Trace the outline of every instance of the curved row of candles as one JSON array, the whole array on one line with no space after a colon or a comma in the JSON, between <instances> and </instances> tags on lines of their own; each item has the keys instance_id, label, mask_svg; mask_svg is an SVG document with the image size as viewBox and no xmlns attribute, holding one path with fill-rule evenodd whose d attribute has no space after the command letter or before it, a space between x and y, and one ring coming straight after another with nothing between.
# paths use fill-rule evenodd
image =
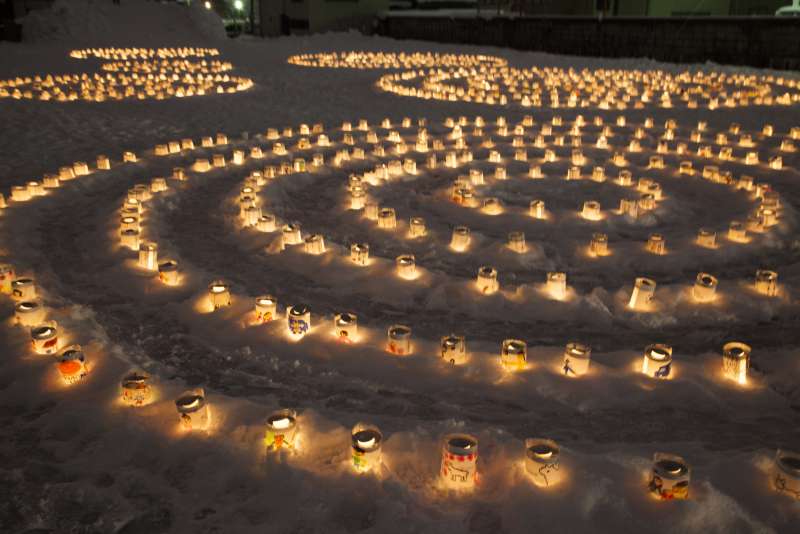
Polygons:
<instances>
[{"instance_id":1,"label":"curved row of candles","mask_svg":"<svg viewBox=\"0 0 800 534\"><path fill-rule=\"evenodd\" d=\"M706 107L710 109L756 105L797 105L800 101L800 80L789 76L759 75L754 74L694 71L671 73L661 70L617 69L576 70L553 67L513 68L499 57L422 53L413 54L351 51L294 55L287 59L290 64L308 67L362 69L411 69L382 76L376 84L380 89L404 96L452 101L461 101L500 105L515 104L524 107L570 107L612 109L641 109L647 106L669 108L680 105L690 108Z\"/></svg>"},{"instance_id":2,"label":"curved row of candles","mask_svg":"<svg viewBox=\"0 0 800 534\"><path fill-rule=\"evenodd\" d=\"M62 348L59 344L59 327L55 321L48 321L45 308L37 299L36 285L32 278L16 277L12 265L3 265L0 269L0 291L16 299L15 319L18 324L31 328L31 349L34 353L55 356L60 374L67 384L74 384L87 377L89 369L84 352L76 345ZM442 458L439 476L443 488L470 491L478 481L478 439L468 434L449 434L442 439ZM557 487L568 475L568 463L563 463L560 446L550 439L532 438L525 441L522 461L534 484L542 488ZM658 500L688 499L691 468L683 458L672 454L655 453L647 488ZM375 425L359 423L351 431L350 455L352 468L359 472L375 472L381 469L383 434ZM290 452L299 447L300 419L295 411L284 409L272 413L265 422L263 448L268 452ZM212 414L211 407L202 389L188 390L174 401L181 427L188 431L204 431L210 427ZM778 492L800 499L800 454L778 450L770 475L771 486ZM144 406L153 400L154 386L148 373L133 371L123 378L120 385L122 402L133 407ZM740 383L746 382L751 347L734 341L723 346L723 368L726 376ZM641 371L656 378L667 378L671 375L672 351L670 346L656 344L646 348ZM591 347L580 343L569 343L564 351L563 372L569 376L580 376L588 371L591 358ZM527 359L527 345L523 340L508 339L502 343L501 362L510 370L523 368ZM157 247L145 244L139 247L139 264L150 270L158 269L165 284L176 281L170 273L178 272L176 262L166 268L157 262ZM411 354L411 328L397 324L388 330L387 350L397 355ZM150 186L134 186L125 202L125 209L135 207L138 214L150 194L167 189L166 179L156 178ZM287 308L287 329L294 335L302 336L311 326L311 311L301 304ZM442 339L440 357L454 364L463 362L467 354L464 337L451 335ZM342 312L335 317L334 328L339 339L351 341L357 337L357 316ZM255 302L256 321L267 322L277 317L277 303L273 297L258 297ZM214 282L209 287L209 298L214 309L231 305L231 293L226 283ZM91 173L84 163L77 172L64 180ZM109 158L99 157L98 169L110 169ZM217 136L216 145L228 144L226 136ZM49 187L59 187L62 180L56 179ZM129 227L120 233L123 240Z\"/></svg>"},{"instance_id":3,"label":"curved row of candles","mask_svg":"<svg viewBox=\"0 0 800 534\"><path fill-rule=\"evenodd\" d=\"M19 76L12 79L0 80L0 98L27 99L64 102L78 100L98 102L109 100L138 99L159 99L239 92L249 89L254 84L250 79L229 74L233 67L231 63L218 60L219 51L215 49L186 47L182 48L96 48L71 51L70 57L77 59L99 58L105 61L101 66L101 72L74 74L40 74L32 76Z\"/></svg>"}]
</instances>

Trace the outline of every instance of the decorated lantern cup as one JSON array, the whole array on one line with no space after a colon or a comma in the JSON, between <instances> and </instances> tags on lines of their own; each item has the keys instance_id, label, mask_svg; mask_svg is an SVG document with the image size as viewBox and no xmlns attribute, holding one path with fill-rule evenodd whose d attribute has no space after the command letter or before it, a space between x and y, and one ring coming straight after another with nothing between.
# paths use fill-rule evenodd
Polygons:
<instances>
[{"instance_id":1,"label":"decorated lantern cup","mask_svg":"<svg viewBox=\"0 0 800 534\"><path fill-rule=\"evenodd\" d=\"M301 303L288 308L287 313L287 323L289 334L294 337L302 337L309 332L311 325L311 313L309 308Z\"/></svg>"},{"instance_id":2,"label":"decorated lantern cup","mask_svg":"<svg viewBox=\"0 0 800 534\"><path fill-rule=\"evenodd\" d=\"M184 392L175 402L180 419L181 426L184 430L191 431L202 431L208 429L210 422L210 411L203 388L197 388Z\"/></svg>"},{"instance_id":3,"label":"decorated lantern cup","mask_svg":"<svg viewBox=\"0 0 800 534\"><path fill-rule=\"evenodd\" d=\"M217 280L208 285L208 293L211 304L214 310L230 306L231 304L231 294L229 285L225 282L221 280Z\"/></svg>"},{"instance_id":4,"label":"decorated lantern cup","mask_svg":"<svg viewBox=\"0 0 800 534\"><path fill-rule=\"evenodd\" d=\"M12 285L16 275L13 266L9 264L0 264L0 292L7 295L11 295L13 290Z\"/></svg>"},{"instance_id":5,"label":"decorated lantern cup","mask_svg":"<svg viewBox=\"0 0 800 534\"><path fill-rule=\"evenodd\" d=\"M747 378L751 354L751 347L745 343L737 342L728 342L723 347L723 372L725 377L735 381L741 385L747 384Z\"/></svg>"},{"instance_id":6,"label":"decorated lantern cup","mask_svg":"<svg viewBox=\"0 0 800 534\"><path fill-rule=\"evenodd\" d=\"M32 328L30 333L32 348L35 353L45 355L52 355L57 353L59 345L58 332L58 327L56 321L47 321Z\"/></svg>"},{"instance_id":7,"label":"decorated lantern cup","mask_svg":"<svg viewBox=\"0 0 800 534\"><path fill-rule=\"evenodd\" d=\"M180 275L178 262L175 260L168 260L159 264L158 268L159 276L159 280L166 285L174 286L179 284L180 279Z\"/></svg>"},{"instance_id":8,"label":"decorated lantern cup","mask_svg":"<svg viewBox=\"0 0 800 534\"><path fill-rule=\"evenodd\" d=\"M496 269L489 266L481 266L478 271L476 283L476 287L481 294L492 294L498 291L499 287L498 279L497 278L498 274Z\"/></svg>"},{"instance_id":9,"label":"decorated lantern cup","mask_svg":"<svg viewBox=\"0 0 800 534\"><path fill-rule=\"evenodd\" d=\"M662 500L687 499L689 494L689 487L691 471L689 466L684 459L679 456L660 452L654 454L652 469L648 488L655 497Z\"/></svg>"},{"instance_id":10,"label":"decorated lantern cup","mask_svg":"<svg viewBox=\"0 0 800 534\"><path fill-rule=\"evenodd\" d=\"M634 285L628 305L629 308L640 311L648 310L654 298L657 283L652 279L641 277L637 277L635 281Z\"/></svg>"},{"instance_id":11,"label":"decorated lantern cup","mask_svg":"<svg viewBox=\"0 0 800 534\"><path fill-rule=\"evenodd\" d=\"M357 340L358 332L358 325L357 316L352 313L343 312L335 314L334 323L334 334L338 341L343 343L350 344Z\"/></svg>"},{"instance_id":12,"label":"decorated lantern cup","mask_svg":"<svg viewBox=\"0 0 800 534\"><path fill-rule=\"evenodd\" d=\"M755 280L755 288L758 293L766 296L773 297L778 294L778 273L774 271L760 269L756 271Z\"/></svg>"},{"instance_id":13,"label":"decorated lantern cup","mask_svg":"<svg viewBox=\"0 0 800 534\"><path fill-rule=\"evenodd\" d=\"M477 438L466 434L452 434L445 436L443 443L441 471L441 478L445 488L456 490L468 490L474 488L477 478L478 443Z\"/></svg>"},{"instance_id":14,"label":"decorated lantern cup","mask_svg":"<svg viewBox=\"0 0 800 534\"><path fill-rule=\"evenodd\" d=\"M563 356L562 371L565 376L577 377L582 376L588 373L591 361L591 347L585 344L575 342L571 342L566 345Z\"/></svg>"},{"instance_id":15,"label":"decorated lantern cup","mask_svg":"<svg viewBox=\"0 0 800 534\"><path fill-rule=\"evenodd\" d=\"M133 371L124 376L121 382L121 399L127 406L138 407L145 405L150 402L152 395L152 389L150 383L150 376L146 373L139 371Z\"/></svg>"},{"instance_id":16,"label":"decorated lantern cup","mask_svg":"<svg viewBox=\"0 0 800 534\"><path fill-rule=\"evenodd\" d=\"M560 449L556 442L550 439L538 438L529 438L525 440L525 467L526 471L531 477L535 485L542 488L548 488L558 485L564 477L564 471L560 463Z\"/></svg>"},{"instance_id":17,"label":"decorated lantern cup","mask_svg":"<svg viewBox=\"0 0 800 534\"><path fill-rule=\"evenodd\" d=\"M527 345L525 341L514 339L507 339L502 342L501 349L501 364L506 370L513 371L521 370L525 368L527 359Z\"/></svg>"},{"instance_id":18,"label":"decorated lantern cup","mask_svg":"<svg viewBox=\"0 0 800 534\"><path fill-rule=\"evenodd\" d=\"M16 324L27 327L32 327L41 324L45 319L45 309L38 301L23 301L16 304L14 316Z\"/></svg>"},{"instance_id":19,"label":"decorated lantern cup","mask_svg":"<svg viewBox=\"0 0 800 534\"><path fill-rule=\"evenodd\" d=\"M73 345L66 348L61 352L58 367L59 372L64 382L68 385L74 384L84 378L88 373L88 369L85 355L80 346L81 345Z\"/></svg>"},{"instance_id":20,"label":"decorated lantern cup","mask_svg":"<svg viewBox=\"0 0 800 534\"><path fill-rule=\"evenodd\" d=\"M383 437L377 426L362 423L358 423L353 428L351 432L351 447L353 467L357 472L373 472L378 470L381 465L381 452Z\"/></svg>"},{"instance_id":21,"label":"decorated lantern cup","mask_svg":"<svg viewBox=\"0 0 800 534\"><path fill-rule=\"evenodd\" d=\"M37 298L37 292L35 282L32 278L16 278L11 284L12 290L11 294L13 299L18 302L25 301L31 301Z\"/></svg>"},{"instance_id":22,"label":"decorated lantern cup","mask_svg":"<svg viewBox=\"0 0 800 534\"><path fill-rule=\"evenodd\" d=\"M282 409L274 412L268 416L266 421L265 444L266 452L276 452L284 450L290 451L294 450L297 444L296 440L298 427L297 415L295 411L290 409Z\"/></svg>"},{"instance_id":23,"label":"decorated lantern cup","mask_svg":"<svg viewBox=\"0 0 800 534\"><path fill-rule=\"evenodd\" d=\"M672 356L673 350L671 346L663 344L653 344L645 347L642 364L642 373L653 378L665 379L670 378L672 370Z\"/></svg>"},{"instance_id":24,"label":"decorated lantern cup","mask_svg":"<svg viewBox=\"0 0 800 534\"><path fill-rule=\"evenodd\" d=\"M392 325L387 332L387 351L392 354L403 356L411 354L411 337L412 331L410 327L403 325Z\"/></svg>"},{"instance_id":25,"label":"decorated lantern cup","mask_svg":"<svg viewBox=\"0 0 800 534\"><path fill-rule=\"evenodd\" d=\"M441 357L444 361L454 365L464 364L466 360L466 354L465 337L452 334L442 338L440 343L441 353Z\"/></svg>"},{"instance_id":26,"label":"decorated lantern cup","mask_svg":"<svg viewBox=\"0 0 800 534\"><path fill-rule=\"evenodd\" d=\"M771 475L771 480L773 488L778 492L784 494L797 500L800 500L800 453L792 452L778 449L774 462Z\"/></svg>"},{"instance_id":27,"label":"decorated lantern cup","mask_svg":"<svg viewBox=\"0 0 800 534\"><path fill-rule=\"evenodd\" d=\"M262 324L273 321L277 316L277 299L269 295L263 295L255 298L255 322L258 324Z\"/></svg>"}]
</instances>

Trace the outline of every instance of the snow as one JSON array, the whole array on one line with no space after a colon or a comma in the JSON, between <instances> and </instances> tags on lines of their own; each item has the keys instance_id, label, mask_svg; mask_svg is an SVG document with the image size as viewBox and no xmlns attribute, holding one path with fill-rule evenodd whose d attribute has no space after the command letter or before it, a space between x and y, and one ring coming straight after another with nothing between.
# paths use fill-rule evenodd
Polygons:
<instances>
[{"instance_id":1,"label":"snow","mask_svg":"<svg viewBox=\"0 0 800 534\"><path fill-rule=\"evenodd\" d=\"M263 253L275 236L241 229L236 201L243 177L267 161L196 174L147 203L146 234L182 266L183 284L172 289L136 272L132 254L117 247L118 207L127 190L218 151L205 149L164 158L151 155L156 143L226 132L233 148L261 144L267 128L322 122L333 141L342 122L427 117L432 134L442 135L444 117L505 116L513 126L528 112L539 125L555 113L407 98L379 92L373 84L383 71L303 68L285 63L292 54L333 50L422 51L499 55L514 65L681 69L649 61L578 58L461 45L453 46L343 34L233 41L216 38L203 13L172 5L123 0L123 6L96 5L90 28L79 27L82 2L57 2L58 15L41 12L25 24L29 44L0 44L0 79L39 72L82 72L88 64L68 59L69 49L90 46L214 46L238 74L254 79L253 89L232 95L95 104L0 100L0 185L4 191L67 165L107 153L115 163L111 171L93 173L29 203L13 203L0 218L2 258L33 278L70 342L83 345L92 371L74 387L63 387L51 358L31 354L26 330L13 324L11 299L1 299L6 325L0 332L4 357L0 377L0 523L3 531L108 532L521 532L562 530L572 532L792 532L800 514L800 504L772 491L767 480L776 448L800 449L797 288L800 284L797 235L798 153L784 154L784 171L747 167L747 172L777 188L786 208L779 227L752 244L706 251L689 243L700 225L724 231L728 221L752 205L742 194L697 178L678 179L653 171L668 195L664 208L647 221L602 220L616 254L598 261L580 255L592 224L566 214L591 196L611 209L621 193L611 182L510 179L491 191L512 207L517 197L542 196L556 216L552 224L537 224L511 212L493 217L446 202L442 191L461 171L444 169L369 190L397 210L399 221L421 213L433 235L415 244L375 228L340 206L349 167L283 177L264 187L259 196L280 218L324 234L331 251L318 261L301 252ZM654 116L656 125L673 116L686 132L702 119L715 131L735 122L756 133L768 121L776 127L769 151L800 118L797 106L714 111L649 109L624 113L632 124ZM437 486L442 436L453 431L473 433L480 441L480 488L468 495L451 495ZM644 491L651 458L655 451L677 452L693 466L689 501L658 503ZM275 293L281 308L303 301L313 309L312 333L299 342L287 342L282 321L255 328L244 323L255 294ZM567 483L548 492L533 487L522 466L524 439L533 436L551 437L561 445ZM357 477L348 467L349 430L358 421L374 422L385 435L382 473ZM299 410L302 445L297 454L263 456L264 420L279 406ZM365 273L349 266L342 247L353 240L368 241L375 258L413 252L424 274L412 283L390 276L391 260L379 261ZM190 386L206 388L214 425L208 434L181 434L173 400ZM754 346L752 382L744 389L718 377L721 345L738 338ZM657 384L635 371L644 345L661 341L675 344L676 376ZM149 406L131 410L118 402L120 378L134 366L154 375L159 397ZM576 339L593 344L592 373L576 381L558 372L564 343ZM645 272L658 280L659 311L633 314L624 307L633 278ZM529 342L531 369L506 375L496 362L501 339L520 336ZM723 302L701 309L687 300L686 289L700 269L719 276ZM380 351L387 326L404 320L414 328L415 356L395 359ZM358 313L362 344L346 347L330 340L329 319L344 307ZM470 364L451 368L435 359L440 335L466 333ZM783 293L776 299L757 298L746 284L758 267L776 267ZM232 283L233 307L203 314L205 286L219 276ZM481 299L470 293L472 276L486 262L498 268L503 292ZM539 285L553 268L567 272L572 298L562 302L546 299ZM460 255L445 248L452 224L466 224L473 229L474 247ZM656 229L678 253L657 257L644 253L639 244ZM524 228L531 252L517 256L502 246L508 231ZM559 110L568 125L577 113L613 120L619 112ZM125 149L139 153L141 162L123 166L119 161ZM528 167L508 164L515 176ZM737 177L745 166L730 164Z\"/></svg>"}]
</instances>

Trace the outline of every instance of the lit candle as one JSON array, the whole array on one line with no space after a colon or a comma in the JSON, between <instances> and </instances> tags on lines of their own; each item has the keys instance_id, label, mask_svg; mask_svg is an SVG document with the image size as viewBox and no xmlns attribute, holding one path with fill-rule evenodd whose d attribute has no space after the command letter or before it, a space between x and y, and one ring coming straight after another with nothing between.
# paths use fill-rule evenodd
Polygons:
<instances>
[{"instance_id":1,"label":"lit candle","mask_svg":"<svg viewBox=\"0 0 800 534\"><path fill-rule=\"evenodd\" d=\"M595 221L602 219L601 207L600 203L596 201L587 201L584 202L581 214L583 218L588 220Z\"/></svg>"},{"instance_id":2,"label":"lit candle","mask_svg":"<svg viewBox=\"0 0 800 534\"><path fill-rule=\"evenodd\" d=\"M382 229L394 230L397 224L395 210L392 208L385 207L387 208L380 208L378 215L378 227Z\"/></svg>"},{"instance_id":3,"label":"lit candle","mask_svg":"<svg viewBox=\"0 0 800 534\"><path fill-rule=\"evenodd\" d=\"M603 233L594 233L591 240L589 250L593 256L600 257L609 255L608 238L607 234Z\"/></svg>"},{"instance_id":4,"label":"lit candle","mask_svg":"<svg viewBox=\"0 0 800 534\"><path fill-rule=\"evenodd\" d=\"M800 454L782 450L778 450L775 457L774 464L771 475L772 486L777 492L782 493L795 499L800 501Z\"/></svg>"},{"instance_id":5,"label":"lit candle","mask_svg":"<svg viewBox=\"0 0 800 534\"><path fill-rule=\"evenodd\" d=\"M413 238L424 237L426 234L426 224L425 220L421 217L412 217L409 222L409 237Z\"/></svg>"},{"instance_id":6,"label":"lit candle","mask_svg":"<svg viewBox=\"0 0 800 534\"><path fill-rule=\"evenodd\" d=\"M381 464L381 449L383 436L376 426L359 423L353 427L351 434L351 449L353 465L354 469L358 472L367 472L377 470Z\"/></svg>"},{"instance_id":7,"label":"lit candle","mask_svg":"<svg viewBox=\"0 0 800 534\"><path fill-rule=\"evenodd\" d=\"M530 215L537 219L546 219L545 200L532 200L530 203Z\"/></svg>"},{"instance_id":8,"label":"lit candle","mask_svg":"<svg viewBox=\"0 0 800 534\"><path fill-rule=\"evenodd\" d=\"M732 221L729 226L728 236L729 240L740 243L745 243L748 241L747 232L746 226L742 222L738 221Z\"/></svg>"},{"instance_id":9,"label":"lit candle","mask_svg":"<svg viewBox=\"0 0 800 534\"><path fill-rule=\"evenodd\" d=\"M45 308L36 301L23 301L15 304L15 323L22 326L31 327L41 324L45 318Z\"/></svg>"},{"instance_id":10,"label":"lit candle","mask_svg":"<svg viewBox=\"0 0 800 534\"><path fill-rule=\"evenodd\" d=\"M357 340L358 326L357 316L352 313L347 313L346 312L336 314L334 320L334 334L338 341L349 344Z\"/></svg>"},{"instance_id":11,"label":"lit candle","mask_svg":"<svg viewBox=\"0 0 800 534\"><path fill-rule=\"evenodd\" d=\"M15 278L15 272L13 266L9 264L0 264L0 292L8 295L12 294L12 283Z\"/></svg>"},{"instance_id":12,"label":"lit candle","mask_svg":"<svg viewBox=\"0 0 800 534\"><path fill-rule=\"evenodd\" d=\"M524 232L520 231L513 231L508 234L508 247L513 251L522 254L527 252L526 238Z\"/></svg>"},{"instance_id":13,"label":"lit candle","mask_svg":"<svg viewBox=\"0 0 800 534\"><path fill-rule=\"evenodd\" d=\"M701 228L698 233L696 242L700 246L707 248L712 248L712 249L716 247L716 232L708 229Z\"/></svg>"},{"instance_id":14,"label":"lit candle","mask_svg":"<svg viewBox=\"0 0 800 534\"><path fill-rule=\"evenodd\" d=\"M261 213L261 214L256 223L256 228L259 232L270 233L276 231L276 219L274 215Z\"/></svg>"},{"instance_id":15,"label":"lit candle","mask_svg":"<svg viewBox=\"0 0 800 534\"><path fill-rule=\"evenodd\" d=\"M441 358L452 365L459 365L466 362L466 354L465 337L453 334L441 338L440 349Z\"/></svg>"},{"instance_id":16,"label":"lit candle","mask_svg":"<svg viewBox=\"0 0 800 534\"><path fill-rule=\"evenodd\" d=\"M576 377L585 375L589 370L591 359L591 347L585 344L574 342L570 342L566 346L563 356L562 371L565 376L569 376Z\"/></svg>"},{"instance_id":17,"label":"lit candle","mask_svg":"<svg viewBox=\"0 0 800 534\"><path fill-rule=\"evenodd\" d=\"M283 409L274 412L268 416L266 421L265 446L267 452L275 452L283 450L293 450L296 445L296 436L298 427L296 411L288 409Z\"/></svg>"},{"instance_id":18,"label":"lit candle","mask_svg":"<svg viewBox=\"0 0 800 534\"><path fill-rule=\"evenodd\" d=\"M478 271L476 283L476 287L481 294L492 294L498 291L499 285L497 278L497 271L493 267L487 266L481 266Z\"/></svg>"},{"instance_id":19,"label":"lit candle","mask_svg":"<svg viewBox=\"0 0 800 534\"><path fill-rule=\"evenodd\" d=\"M525 468L527 472L531 477L535 485L542 488L552 487L558 485L563 479L565 475L564 470L560 464L560 447L552 440L540 438L529 438L525 440Z\"/></svg>"},{"instance_id":20,"label":"lit candle","mask_svg":"<svg viewBox=\"0 0 800 534\"><path fill-rule=\"evenodd\" d=\"M757 292L763 295L771 297L777 296L778 292L778 273L774 271L760 269L756 271L755 280L755 288Z\"/></svg>"},{"instance_id":21,"label":"lit candle","mask_svg":"<svg viewBox=\"0 0 800 534\"><path fill-rule=\"evenodd\" d=\"M301 228L298 223L286 223L282 229L282 240L284 246L291 246L298 245L303 243Z\"/></svg>"},{"instance_id":22,"label":"lit candle","mask_svg":"<svg viewBox=\"0 0 800 534\"><path fill-rule=\"evenodd\" d=\"M120 241L121 245L134 250L139 250L140 244L140 232L137 230L130 229L126 230L122 230L120 233Z\"/></svg>"},{"instance_id":23,"label":"lit candle","mask_svg":"<svg viewBox=\"0 0 800 534\"><path fill-rule=\"evenodd\" d=\"M208 287L208 291L211 304L214 310L229 306L231 305L231 296L229 286L224 281L218 280L211 283Z\"/></svg>"},{"instance_id":24,"label":"lit candle","mask_svg":"<svg viewBox=\"0 0 800 534\"><path fill-rule=\"evenodd\" d=\"M50 321L31 328L30 332L32 348L35 353L45 355L51 355L57 353L59 341L58 338L58 330L55 321Z\"/></svg>"},{"instance_id":25,"label":"lit candle","mask_svg":"<svg viewBox=\"0 0 800 534\"><path fill-rule=\"evenodd\" d=\"M629 300L628 307L635 310L643 311L648 309L653 301L657 285L655 281L651 279L642 277L635 278L634 286Z\"/></svg>"},{"instance_id":26,"label":"lit candle","mask_svg":"<svg viewBox=\"0 0 800 534\"><path fill-rule=\"evenodd\" d=\"M453 230L450 247L454 250L460 252L465 250L469 247L470 241L470 231L468 227L464 226L455 226Z\"/></svg>"},{"instance_id":27,"label":"lit candle","mask_svg":"<svg viewBox=\"0 0 800 534\"><path fill-rule=\"evenodd\" d=\"M13 299L18 302L25 301L31 301L36 299L37 294L35 282L32 278L18 278L11 282L12 291L11 292Z\"/></svg>"},{"instance_id":28,"label":"lit candle","mask_svg":"<svg viewBox=\"0 0 800 534\"><path fill-rule=\"evenodd\" d=\"M139 249L138 264L140 268L152 271L156 271L158 267L157 259L158 251L158 247L156 243L141 243Z\"/></svg>"},{"instance_id":29,"label":"lit candle","mask_svg":"<svg viewBox=\"0 0 800 534\"><path fill-rule=\"evenodd\" d=\"M287 313L287 324L290 335L297 337L302 337L309 332L311 325L311 313L309 308L302 304L297 304L288 308Z\"/></svg>"},{"instance_id":30,"label":"lit candle","mask_svg":"<svg viewBox=\"0 0 800 534\"><path fill-rule=\"evenodd\" d=\"M671 346L663 344L654 344L646 347L643 356L642 373L652 377L665 379L670 377L672 364L672 354L673 350Z\"/></svg>"},{"instance_id":31,"label":"lit candle","mask_svg":"<svg viewBox=\"0 0 800 534\"><path fill-rule=\"evenodd\" d=\"M311 234L305 238L305 252L309 254L318 255L323 254L325 251L324 237L320 234Z\"/></svg>"},{"instance_id":32,"label":"lit candle","mask_svg":"<svg viewBox=\"0 0 800 534\"><path fill-rule=\"evenodd\" d=\"M688 465L681 457L664 453L656 453L654 456L651 476L648 487L651 493L661 500L688 499L690 477L690 469Z\"/></svg>"},{"instance_id":33,"label":"lit candle","mask_svg":"<svg viewBox=\"0 0 800 534\"><path fill-rule=\"evenodd\" d=\"M85 377L88 372L85 355L79 345L73 345L63 350L60 356L60 360L58 364L58 369L62 378L67 385L72 385Z\"/></svg>"},{"instance_id":34,"label":"lit candle","mask_svg":"<svg viewBox=\"0 0 800 534\"><path fill-rule=\"evenodd\" d=\"M718 283L717 278L707 273L702 272L697 275L695 283L693 287L692 292L694 299L699 302L710 302L714 300Z\"/></svg>"},{"instance_id":35,"label":"lit candle","mask_svg":"<svg viewBox=\"0 0 800 534\"><path fill-rule=\"evenodd\" d=\"M726 377L737 382L742 385L746 385L751 352L751 346L740 342L728 342L723 347L723 372Z\"/></svg>"},{"instance_id":36,"label":"lit candle","mask_svg":"<svg viewBox=\"0 0 800 534\"><path fill-rule=\"evenodd\" d=\"M474 488L477 477L478 443L477 438L464 434L451 434L444 437L442 456L441 471L442 482L447 489L465 490Z\"/></svg>"},{"instance_id":37,"label":"lit candle","mask_svg":"<svg viewBox=\"0 0 800 534\"><path fill-rule=\"evenodd\" d=\"M167 285L173 286L179 283L179 276L178 262L174 260L168 260L158 265L159 278L161 282Z\"/></svg>"},{"instance_id":38,"label":"lit candle","mask_svg":"<svg viewBox=\"0 0 800 534\"><path fill-rule=\"evenodd\" d=\"M269 295L264 295L255 298L255 317L256 323L261 324L272 321L277 316L277 299Z\"/></svg>"},{"instance_id":39,"label":"lit candle","mask_svg":"<svg viewBox=\"0 0 800 534\"><path fill-rule=\"evenodd\" d=\"M126 405L134 407L139 407L147 404L151 400L152 392L150 384L150 376L145 372L132 371L123 378L121 382L121 399Z\"/></svg>"},{"instance_id":40,"label":"lit candle","mask_svg":"<svg viewBox=\"0 0 800 534\"><path fill-rule=\"evenodd\" d=\"M403 325L392 325L387 332L387 351L393 354L402 356L411 354L411 336L412 332L410 327Z\"/></svg>"},{"instance_id":41,"label":"lit candle","mask_svg":"<svg viewBox=\"0 0 800 534\"><path fill-rule=\"evenodd\" d=\"M525 369L527 358L527 345L525 341L514 339L506 339L502 342L501 351L501 363L506 370L515 371Z\"/></svg>"},{"instance_id":42,"label":"lit candle","mask_svg":"<svg viewBox=\"0 0 800 534\"><path fill-rule=\"evenodd\" d=\"M396 257L396 270L399 277L409 280L414 279L417 275L414 255L408 254L404 254Z\"/></svg>"},{"instance_id":43,"label":"lit candle","mask_svg":"<svg viewBox=\"0 0 800 534\"><path fill-rule=\"evenodd\" d=\"M563 300L566 298L567 284L567 277L566 273L560 272L548 272L546 280L546 289L553 299L559 300Z\"/></svg>"},{"instance_id":44,"label":"lit candle","mask_svg":"<svg viewBox=\"0 0 800 534\"><path fill-rule=\"evenodd\" d=\"M176 407L179 414L182 428L188 431L195 430L203 431L208 428L210 421L210 412L203 388L197 388L183 393L175 402Z\"/></svg>"},{"instance_id":45,"label":"lit candle","mask_svg":"<svg viewBox=\"0 0 800 534\"><path fill-rule=\"evenodd\" d=\"M350 247L350 258L353 263L360 266L366 266L369 262L369 245L366 243L353 243Z\"/></svg>"}]
</instances>

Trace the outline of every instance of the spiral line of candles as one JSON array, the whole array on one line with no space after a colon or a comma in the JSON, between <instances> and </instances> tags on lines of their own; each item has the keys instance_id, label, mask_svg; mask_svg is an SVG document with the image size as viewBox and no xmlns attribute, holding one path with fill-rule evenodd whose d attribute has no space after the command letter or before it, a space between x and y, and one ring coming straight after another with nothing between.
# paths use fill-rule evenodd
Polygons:
<instances>
[{"instance_id":1,"label":"spiral line of candles","mask_svg":"<svg viewBox=\"0 0 800 534\"><path fill-rule=\"evenodd\" d=\"M31 352L54 357L66 385L75 385L88 377L90 368L81 346L64 344L61 330L39 298L34 278L18 275L11 264L0 265L0 291L15 300L15 323L30 329ZM139 269L155 272L164 284L179 284L180 276L177 261L159 262L157 243L141 242L141 215L151 197L170 188L166 178L154 178L149 185L137 184L128 191L120 211L120 243L137 251ZM470 434L449 434L442 439L441 487L454 490L473 490L479 483L478 439ZM523 468L537 487L556 487L569 476L568 463L562 462L562 449L555 441L544 438L529 438L520 456ZM692 468L685 459L672 453L655 453L646 489L660 500L688 499ZM351 431L350 462L356 472L377 472L382 468L381 449L385 438L377 426L359 422ZM299 448L302 417L289 408L272 412L265 422L264 447L265 453L292 452ZM60 169L58 175L47 175L41 184L32 182L22 189L12 189L11 202L23 203L57 188L72 179L112 168L110 158L98 155L95 170L82 161ZM202 387L184 392L175 401L180 426L188 431L207 431L211 425L212 407ZM295 158L291 165L281 166L281 170L254 171L245 181L240 200L248 198L242 211L243 220L275 230L275 220L249 213L259 188L278 176L310 171ZM796 498L800 497L800 454L778 450L769 476L772 487L777 491ZM722 371L727 378L740 384L747 384L751 347L735 340L722 346ZM134 369L120 380L121 400L132 408L151 402L154 387L150 375ZM655 343L645 348L641 360L641 372L657 380L673 377L673 347ZM570 378L589 374L593 349L583 342L569 342L562 353L562 372ZM499 363L510 372L527 368L528 346L524 340L505 339L499 349ZM388 328L385 351L398 356L413 355L412 327L396 323ZM468 358L466 341L463 335L451 334L441 338L439 357L449 364L464 364ZM299 303L286 308L286 326L291 336L303 337L311 330L311 309ZM354 313L344 312L335 315L333 329L337 338L350 343L358 340L358 318ZM628 305L637 311L651 305L657 283L647 278L637 278ZM298 227L287 226L280 230L289 245L303 245L310 254L325 252L322 237L303 236ZM718 281L712 274L699 273L691 290L699 302L713 301ZM255 316L261 324L278 319L277 299L265 294L254 299ZM208 298L214 310L230 306L233 297L227 282L215 281L208 286ZM777 295L777 272L759 270L754 287L766 296ZM157 145L153 152L160 157L194 150L192 139ZM487 266L480 269L477 283L484 294L497 290L496 270ZM546 284L554 293L563 294L567 287L564 273L549 273ZM224 133L201 139L199 147L217 147L229 144ZM214 163L194 164L195 173L226 166L225 157L215 155ZM349 249L355 264L369 257L367 245L357 244ZM413 273L415 262L413 256L397 259L399 275ZM749 191L758 189L758 185L744 178L735 185ZM188 179L188 171L176 167L171 178L180 181ZM235 149L231 161L243 164L247 157L240 149ZM597 235L591 243L601 253L608 244ZM415 221L413 233L424 235L424 221ZM137 155L126 151L122 162L137 162ZM390 222L393 212L378 210L377 215ZM773 194L776 211L769 216L779 219L779 198ZM653 236L652 247L662 253L662 241ZM260 160L261 149L253 146L250 157ZM800 130L792 130L787 139L800 139ZM512 248L525 249L518 234ZM760 196L763 205L765 194L774 192L763 186ZM281 138L275 131L267 131L267 139ZM310 135L311 128L300 126L301 135ZM343 125L343 133L352 132L352 125ZM317 127L318 144L323 136L321 126ZM327 137L321 145L330 147ZM284 137L292 137L291 132L284 131ZM323 161L315 156L315 165ZM709 240L707 231L702 237Z\"/></svg>"},{"instance_id":2,"label":"spiral line of candles","mask_svg":"<svg viewBox=\"0 0 800 534\"><path fill-rule=\"evenodd\" d=\"M181 48L95 48L70 51L70 57L74 59L101 58L100 72L75 74L41 74L16 77L12 79L0 80L0 98L25 99L65 102L78 100L96 102L130 99L164 99L239 92L249 89L253 84L251 79L230 74L232 63L218 60L219 53L217 49L185 47Z\"/></svg>"}]
</instances>

